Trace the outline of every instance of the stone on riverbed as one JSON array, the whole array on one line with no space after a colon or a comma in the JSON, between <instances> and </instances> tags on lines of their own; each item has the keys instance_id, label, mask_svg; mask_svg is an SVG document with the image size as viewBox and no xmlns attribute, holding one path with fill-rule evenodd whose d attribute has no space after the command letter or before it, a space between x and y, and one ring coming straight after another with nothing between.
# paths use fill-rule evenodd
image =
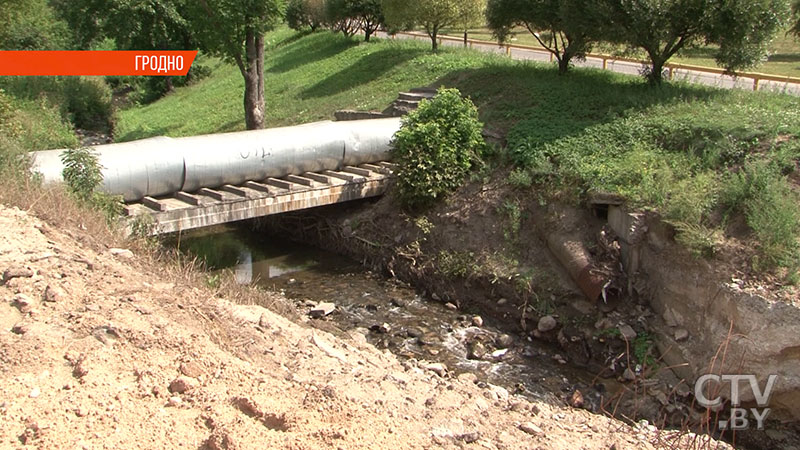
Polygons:
<instances>
[{"instance_id":1,"label":"stone on riverbed","mask_svg":"<svg viewBox=\"0 0 800 450\"><path fill-rule=\"evenodd\" d=\"M321 318L326 316L330 314L335 311L336 305L332 303L324 302L320 302L314 307L309 311L309 316L313 318Z\"/></svg>"}]
</instances>

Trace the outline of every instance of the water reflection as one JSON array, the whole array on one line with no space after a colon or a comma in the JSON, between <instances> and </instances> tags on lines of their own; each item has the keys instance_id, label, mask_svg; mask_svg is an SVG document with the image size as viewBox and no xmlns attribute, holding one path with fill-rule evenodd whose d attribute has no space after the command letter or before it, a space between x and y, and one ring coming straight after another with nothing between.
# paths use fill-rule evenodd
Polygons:
<instances>
[{"instance_id":1,"label":"water reflection","mask_svg":"<svg viewBox=\"0 0 800 450\"><path fill-rule=\"evenodd\" d=\"M308 272L318 274L352 273L361 270L355 263L347 259L312 248L271 238L251 231L230 226L221 226L201 230L167 241L167 246L179 246L181 251L199 257L205 264L208 271L231 270L238 284L260 284L270 288L275 286L268 281L284 278L288 279L289 275Z\"/></svg>"}]
</instances>

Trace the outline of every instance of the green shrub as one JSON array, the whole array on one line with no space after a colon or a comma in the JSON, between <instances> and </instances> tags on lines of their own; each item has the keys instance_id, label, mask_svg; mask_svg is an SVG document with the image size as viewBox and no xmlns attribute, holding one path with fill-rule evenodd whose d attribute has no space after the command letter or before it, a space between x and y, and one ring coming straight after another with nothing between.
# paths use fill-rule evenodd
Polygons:
<instances>
[{"instance_id":1,"label":"green shrub","mask_svg":"<svg viewBox=\"0 0 800 450\"><path fill-rule=\"evenodd\" d=\"M800 245L797 238L800 233L800 197L792 188L782 172L783 164L777 164L762 160L748 162L742 170L729 176L725 182L722 191L722 202L731 213L744 213L748 225L754 232L759 243L760 255L754 265L762 269L778 267L796 268L800 263Z\"/></svg>"},{"instance_id":2,"label":"green shrub","mask_svg":"<svg viewBox=\"0 0 800 450\"><path fill-rule=\"evenodd\" d=\"M529 171L525 169L516 168L512 170L509 174L508 179L508 183L513 187L520 189L526 189L531 187L533 183L533 180Z\"/></svg>"},{"instance_id":3,"label":"green shrub","mask_svg":"<svg viewBox=\"0 0 800 450\"><path fill-rule=\"evenodd\" d=\"M102 77L7 77L0 80L0 85L11 95L19 99L35 101L45 100L51 105L58 108L64 118L80 128L99 130L107 130L112 128L114 122L111 90Z\"/></svg>"},{"instance_id":4,"label":"green shrub","mask_svg":"<svg viewBox=\"0 0 800 450\"><path fill-rule=\"evenodd\" d=\"M94 193L95 189L99 187L103 180L102 167L95 152L88 148L84 147L82 148L70 149L66 151L61 155L61 159L64 166L63 173L63 178L69 190L79 199L83 201L88 201Z\"/></svg>"},{"instance_id":5,"label":"green shrub","mask_svg":"<svg viewBox=\"0 0 800 450\"><path fill-rule=\"evenodd\" d=\"M72 121L77 127L91 129L112 129L114 121L111 90L101 77L69 77L64 80L63 91L66 103L66 107Z\"/></svg>"},{"instance_id":6,"label":"green shrub","mask_svg":"<svg viewBox=\"0 0 800 450\"><path fill-rule=\"evenodd\" d=\"M480 161L479 155L485 143L481 134L482 125L478 120L477 109L469 99L462 98L458 90L442 88L431 101L423 100L418 109L404 118L403 123L394 140L394 159L398 166L397 176L398 195L403 204L410 207L426 206L461 186L472 165Z\"/></svg>"},{"instance_id":7,"label":"green shrub","mask_svg":"<svg viewBox=\"0 0 800 450\"><path fill-rule=\"evenodd\" d=\"M64 165L63 178L69 191L80 203L85 204L101 212L109 222L121 214L122 210L121 198L96 191L103 181L102 167L99 162L96 154L88 148L69 149L62 154L61 158Z\"/></svg>"},{"instance_id":8,"label":"green shrub","mask_svg":"<svg viewBox=\"0 0 800 450\"><path fill-rule=\"evenodd\" d=\"M438 254L436 260L437 268L440 273L450 278L467 278L478 271L474 253L470 252L464 252L441 250Z\"/></svg>"},{"instance_id":9,"label":"green shrub","mask_svg":"<svg viewBox=\"0 0 800 450\"><path fill-rule=\"evenodd\" d=\"M29 176L30 161L27 155L27 151L74 146L77 142L70 126L62 120L58 111L43 101L21 101L6 95L4 91L0 88L0 176L5 180L11 179L19 181Z\"/></svg>"}]
</instances>

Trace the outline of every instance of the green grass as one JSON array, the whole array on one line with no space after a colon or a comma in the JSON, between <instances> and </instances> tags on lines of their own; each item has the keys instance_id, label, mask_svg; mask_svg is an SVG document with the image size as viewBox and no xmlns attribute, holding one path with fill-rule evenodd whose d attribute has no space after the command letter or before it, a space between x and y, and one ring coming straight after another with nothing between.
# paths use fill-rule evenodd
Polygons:
<instances>
[{"instance_id":1,"label":"green grass","mask_svg":"<svg viewBox=\"0 0 800 450\"><path fill-rule=\"evenodd\" d=\"M767 61L749 70L755 72L796 77L800 77L800 39L786 33L780 32L770 47L771 53ZM715 68L719 68L713 57L714 46L700 46L695 48L685 49L677 54L670 62ZM647 56L644 52L638 51L629 52L620 47L613 46L606 44L600 44L591 52L599 54L624 54L624 56L646 60ZM525 29L520 27L514 30L514 36L510 43L535 47L541 47L534 37ZM470 39L484 40L492 42L496 41L489 28L483 27L470 30L468 35ZM451 30L445 30L444 34L452 37L463 38L463 31Z\"/></svg>"},{"instance_id":2,"label":"green grass","mask_svg":"<svg viewBox=\"0 0 800 450\"><path fill-rule=\"evenodd\" d=\"M385 109L397 96L398 91L428 84L455 70L488 64L491 56L461 51L432 55L420 43L384 41L365 43L326 32L306 35L283 29L269 34L265 71L266 124L271 127L322 120L331 120L336 109ZM190 87L180 88L173 94L153 104L120 112L115 134L118 140L124 141L157 135L179 136L244 129L242 100L243 79L236 67L216 60L204 61L213 68L213 75Z\"/></svg>"},{"instance_id":3,"label":"green grass","mask_svg":"<svg viewBox=\"0 0 800 450\"><path fill-rule=\"evenodd\" d=\"M368 44L325 32L307 35L281 30L267 35L270 43L266 65L267 126L279 126L332 118L335 109L384 109L401 90L424 85L456 87L479 107L481 120L494 130L507 133L507 156L516 165L515 186L536 185L537 193L576 202L593 190L622 193L632 205L657 210L679 230L679 239L700 254L713 254L718 238L729 236L729 224L743 218L759 251L757 265L766 270L799 267L797 244L798 228L797 171L800 146L800 98L772 93L723 90L682 83L667 83L655 89L639 78L593 69L581 69L560 77L552 66L448 47L434 54L426 42L380 40ZM117 134L120 141L163 134L176 136L243 129L242 78L233 66L215 61L212 76L148 106L120 112Z\"/></svg>"}]
</instances>

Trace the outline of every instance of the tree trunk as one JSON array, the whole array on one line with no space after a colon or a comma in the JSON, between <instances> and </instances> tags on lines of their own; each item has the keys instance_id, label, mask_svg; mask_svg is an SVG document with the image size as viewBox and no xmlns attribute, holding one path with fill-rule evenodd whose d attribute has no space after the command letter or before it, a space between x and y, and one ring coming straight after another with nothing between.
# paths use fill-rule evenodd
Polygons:
<instances>
[{"instance_id":1,"label":"tree trunk","mask_svg":"<svg viewBox=\"0 0 800 450\"><path fill-rule=\"evenodd\" d=\"M664 66L666 59L659 57L651 57L652 64L650 68L650 73L647 74L647 79L651 85L660 85L663 79L662 74Z\"/></svg>"},{"instance_id":2,"label":"tree trunk","mask_svg":"<svg viewBox=\"0 0 800 450\"><path fill-rule=\"evenodd\" d=\"M567 54L564 54L560 56L557 55L558 61L558 69L559 75L563 75L568 73L571 56Z\"/></svg>"},{"instance_id":3,"label":"tree trunk","mask_svg":"<svg viewBox=\"0 0 800 450\"><path fill-rule=\"evenodd\" d=\"M365 36L365 42L369 42L373 31L371 27L372 26L368 24L364 26Z\"/></svg>"},{"instance_id":4,"label":"tree trunk","mask_svg":"<svg viewBox=\"0 0 800 450\"><path fill-rule=\"evenodd\" d=\"M430 35L432 42L432 49L435 53L438 49L438 25L437 25L435 26L434 26L432 31Z\"/></svg>"},{"instance_id":5,"label":"tree trunk","mask_svg":"<svg viewBox=\"0 0 800 450\"><path fill-rule=\"evenodd\" d=\"M243 74L245 82L244 104L246 128L249 130L264 129L265 102L264 97L263 61L264 53L264 39L262 35L253 30L248 30L246 34L246 59Z\"/></svg>"}]
</instances>

